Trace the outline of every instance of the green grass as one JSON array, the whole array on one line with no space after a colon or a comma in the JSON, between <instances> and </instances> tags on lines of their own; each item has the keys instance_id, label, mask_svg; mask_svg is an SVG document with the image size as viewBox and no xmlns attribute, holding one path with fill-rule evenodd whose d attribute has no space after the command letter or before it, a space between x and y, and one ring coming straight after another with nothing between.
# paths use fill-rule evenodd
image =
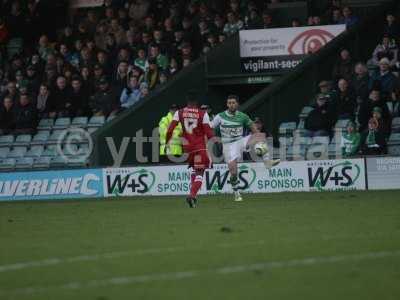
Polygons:
<instances>
[{"instance_id":1,"label":"green grass","mask_svg":"<svg viewBox=\"0 0 400 300\"><path fill-rule=\"evenodd\" d=\"M246 195L243 203L234 203L231 196L202 197L198 209L187 209L182 197L154 198L124 198L109 200L0 203L0 299L86 299L102 300L121 299L252 299L364 299L400 299L400 191L381 192L315 193L300 193L265 195Z\"/></svg>"}]
</instances>

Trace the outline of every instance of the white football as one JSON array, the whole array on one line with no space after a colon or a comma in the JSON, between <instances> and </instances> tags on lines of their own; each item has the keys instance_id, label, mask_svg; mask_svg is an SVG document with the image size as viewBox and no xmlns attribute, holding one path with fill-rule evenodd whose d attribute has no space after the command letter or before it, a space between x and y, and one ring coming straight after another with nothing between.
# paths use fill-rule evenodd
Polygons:
<instances>
[{"instance_id":1,"label":"white football","mask_svg":"<svg viewBox=\"0 0 400 300\"><path fill-rule=\"evenodd\" d=\"M254 145L254 149L257 156L264 156L267 152L268 154L268 147L266 143L264 142L258 142Z\"/></svg>"}]
</instances>

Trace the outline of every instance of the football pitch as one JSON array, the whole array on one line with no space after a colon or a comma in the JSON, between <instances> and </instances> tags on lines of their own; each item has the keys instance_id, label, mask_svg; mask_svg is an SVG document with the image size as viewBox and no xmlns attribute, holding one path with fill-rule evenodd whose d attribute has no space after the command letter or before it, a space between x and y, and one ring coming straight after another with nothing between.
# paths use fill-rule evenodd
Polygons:
<instances>
[{"instance_id":1,"label":"football pitch","mask_svg":"<svg viewBox=\"0 0 400 300\"><path fill-rule=\"evenodd\" d=\"M298 299L400 299L400 191L379 192L301 193L289 193L262 195L246 194L244 202L235 203L229 195L201 197L199 208L189 209L184 202L184 197L120 198L103 200L0 203L0 299L70 299L101 300L124 299L219 299Z\"/></svg>"}]
</instances>

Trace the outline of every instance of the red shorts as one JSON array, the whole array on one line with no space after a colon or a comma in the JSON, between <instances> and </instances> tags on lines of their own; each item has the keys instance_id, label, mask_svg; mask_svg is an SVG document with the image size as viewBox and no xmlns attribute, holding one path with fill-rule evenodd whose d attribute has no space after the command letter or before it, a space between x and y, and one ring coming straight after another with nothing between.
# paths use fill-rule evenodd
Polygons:
<instances>
[{"instance_id":1,"label":"red shorts","mask_svg":"<svg viewBox=\"0 0 400 300\"><path fill-rule=\"evenodd\" d=\"M212 168L212 163L207 150L205 149L201 149L203 150L194 150L190 152L188 151L186 152L188 156L187 161L187 162L191 168L196 169L207 169Z\"/></svg>"}]
</instances>

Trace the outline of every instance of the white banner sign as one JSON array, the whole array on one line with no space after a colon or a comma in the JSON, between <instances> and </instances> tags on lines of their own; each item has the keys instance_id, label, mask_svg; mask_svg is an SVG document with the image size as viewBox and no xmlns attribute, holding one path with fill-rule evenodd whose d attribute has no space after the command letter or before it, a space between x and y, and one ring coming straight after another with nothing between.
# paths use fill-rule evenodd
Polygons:
<instances>
[{"instance_id":1,"label":"white banner sign","mask_svg":"<svg viewBox=\"0 0 400 300\"><path fill-rule=\"evenodd\" d=\"M242 71L251 73L277 71L295 68L308 54L316 52L347 29L345 25L330 25L328 26L299 27L291 28L268 29L250 30L244 30L239 32L240 40L240 51Z\"/></svg>"},{"instance_id":2,"label":"white banner sign","mask_svg":"<svg viewBox=\"0 0 400 300\"><path fill-rule=\"evenodd\" d=\"M364 161L360 160L317 161L311 162L305 161L283 162L274 168L268 171L262 163L243 163L239 165L238 177L240 182L239 189L248 193L262 193L285 192L343 190L365 189L365 176ZM190 172L186 166L178 165L176 166L142 167L133 168L103 169L104 196L165 195L187 195L190 190ZM232 192L229 182L229 172L226 164L218 164L212 169L205 172L201 194L209 194L228 193Z\"/></svg>"},{"instance_id":3,"label":"white banner sign","mask_svg":"<svg viewBox=\"0 0 400 300\"><path fill-rule=\"evenodd\" d=\"M73 8L79 8L92 7L96 7L101 6L104 4L104 0L71 0L70 2L70 6Z\"/></svg>"},{"instance_id":4,"label":"white banner sign","mask_svg":"<svg viewBox=\"0 0 400 300\"><path fill-rule=\"evenodd\" d=\"M368 184L368 188L371 190L400 189L400 157L384 157L380 158L367 158L367 168Z\"/></svg>"}]
</instances>

